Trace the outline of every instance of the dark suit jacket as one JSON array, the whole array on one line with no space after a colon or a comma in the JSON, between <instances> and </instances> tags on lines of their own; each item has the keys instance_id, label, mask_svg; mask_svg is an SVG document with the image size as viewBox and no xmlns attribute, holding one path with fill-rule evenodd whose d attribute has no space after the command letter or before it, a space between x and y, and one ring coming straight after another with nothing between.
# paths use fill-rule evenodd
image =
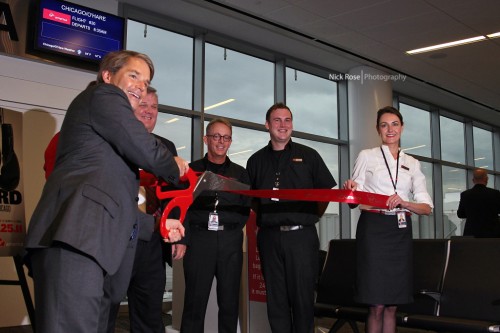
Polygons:
<instances>
[{"instance_id":1,"label":"dark suit jacket","mask_svg":"<svg viewBox=\"0 0 500 333\"><path fill-rule=\"evenodd\" d=\"M458 218L466 218L466 222L463 236L488 237L500 237L500 227L498 218L498 214L500 214L500 191L486 187L485 185L477 184L474 187L461 193L459 207L457 212Z\"/></svg>"},{"instance_id":2,"label":"dark suit jacket","mask_svg":"<svg viewBox=\"0 0 500 333\"><path fill-rule=\"evenodd\" d=\"M178 183L179 173L177 165L168 149L155 138L147 132L143 124L134 115L126 94L114 85L100 84L87 89L75 98L68 109L61 130L55 168L46 183L39 202L32 216L26 238L26 249L32 249L49 247L56 241L65 243L95 259L107 273L114 274L122 261L134 227L138 220L137 197L139 184L138 173L139 167L174 183Z\"/></svg>"},{"instance_id":3,"label":"dark suit jacket","mask_svg":"<svg viewBox=\"0 0 500 333\"><path fill-rule=\"evenodd\" d=\"M163 260L172 268L172 244L166 242L162 242L162 246ZM178 154L174 143L167 139L158 135L154 134L169 150L174 156L178 156ZM178 208L174 208L169 215L169 218L173 218L178 219L180 216L180 212ZM184 187L181 183L180 186L175 186L171 184L161 189L165 190L177 190ZM162 211L166 206L170 199L165 199L167 200L162 201Z\"/></svg>"},{"instance_id":4,"label":"dark suit jacket","mask_svg":"<svg viewBox=\"0 0 500 333\"><path fill-rule=\"evenodd\" d=\"M155 218L151 215L140 212L140 220L139 239L145 241L150 241L155 228ZM178 156L174 143L167 139L157 135L153 133L153 136L162 142L173 155L174 156ZM171 243L166 243L165 244L169 246L164 246L170 248ZM166 206L166 203L161 205Z\"/></svg>"}]
</instances>

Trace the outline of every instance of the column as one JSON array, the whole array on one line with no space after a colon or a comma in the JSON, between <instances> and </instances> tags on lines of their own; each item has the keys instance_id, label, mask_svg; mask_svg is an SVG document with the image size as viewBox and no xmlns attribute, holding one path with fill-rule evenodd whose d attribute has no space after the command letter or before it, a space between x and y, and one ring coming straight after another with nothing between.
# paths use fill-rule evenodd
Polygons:
<instances>
[{"instance_id":1,"label":"column","mask_svg":"<svg viewBox=\"0 0 500 333\"><path fill-rule=\"evenodd\" d=\"M350 158L351 172L358 154L361 150L374 147L380 144L380 139L376 130L376 114L379 109L386 106L393 106L392 95L392 85L390 81L385 79L388 74L374 68L367 66L359 66L351 69L346 75L348 87L349 140ZM359 210L354 208L351 212L351 234L355 235L357 223L359 216Z\"/></svg>"}]
</instances>

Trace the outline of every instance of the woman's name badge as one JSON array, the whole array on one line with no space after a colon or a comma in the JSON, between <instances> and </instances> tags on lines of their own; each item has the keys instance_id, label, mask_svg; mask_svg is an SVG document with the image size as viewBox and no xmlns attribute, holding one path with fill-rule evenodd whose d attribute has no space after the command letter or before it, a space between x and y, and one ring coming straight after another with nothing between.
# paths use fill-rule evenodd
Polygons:
<instances>
[{"instance_id":1,"label":"woman's name badge","mask_svg":"<svg viewBox=\"0 0 500 333\"><path fill-rule=\"evenodd\" d=\"M212 212L209 214L208 229L208 230L215 231L217 231L219 227L219 222L218 215L216 212Z\"/></svg>"},{"instance_id":2,"label":"woman's name badge","mask_svg":"<svg viewBox=\"0 0 500 333\"><path fill-rule=\"evenodd\" d=\"M402 212L397 212L398 226L400 228L405 228L407 227L406 214L404 211L400 211Z\"/></svg>"}]
</instances>

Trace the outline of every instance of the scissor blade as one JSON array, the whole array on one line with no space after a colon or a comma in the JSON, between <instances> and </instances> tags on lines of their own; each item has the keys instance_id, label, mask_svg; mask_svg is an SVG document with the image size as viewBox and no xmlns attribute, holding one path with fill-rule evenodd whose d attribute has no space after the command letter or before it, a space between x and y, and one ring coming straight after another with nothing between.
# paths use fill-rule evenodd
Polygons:
<instances>
[{"instance_id":1,"label":"scissor blade","mask_svg":"<svg viewBox=\"0 0 500 333\"><path fill-rule=\"evenodd\" d=\"M214 191L242 190L247 190L251 187L246 184L237 181L214 173L210 171L204 171L199 177L196 185L193 192L193 200L202 192L207 190Z\"/></svg>"}]
</instances>

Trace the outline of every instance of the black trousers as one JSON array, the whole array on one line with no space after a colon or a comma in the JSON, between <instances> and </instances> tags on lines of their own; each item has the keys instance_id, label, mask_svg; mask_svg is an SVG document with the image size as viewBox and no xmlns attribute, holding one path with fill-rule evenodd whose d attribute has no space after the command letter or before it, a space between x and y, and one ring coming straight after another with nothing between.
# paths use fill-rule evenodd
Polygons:
<instances>
[{"instance_id":1,"label":"black trousers","mask_svg":"<svg viewBox=\"0 0 500 333\"><path fill-rule=\"evenodd\" d=\"M162 251L163 243L162 237L158 232L154 232L150 241L138 240L136 253L131 278L129 283L127 292L130 324L130 332L135 333L165 333L165 327L162 317L162 309L166 280L166 269ZM111 317L115 319L119 310L119 303L112 304ZM108 327L108 333L114 333L114 320L113 325Z\"/></svg>"},{"instance_id":2,"label":"black trousers","mask_svg":"<svg viewBox=\"0 0 500 333\"><path fill-rule=\"evenodd\" d=\"M162 317L162 309L166 280L165 262L163 261L162 246L163 241L161 235L156 231L149 242L138 240L138 245L131 282L127 293L128 297L131 332L135 333L146 332L152 332L165 333L165 327Z\"/></svg>"},{"instance_id":3,"label":"black trousers","mask_svg":"<svg viewBox=\"0 0 500 333\"><path fill-rule=\"evenodd\" d=\"M312 333L314 324L314 290L318 273L319 249L319 240L315 226L310 226L303 229L290 231L282 231L278 228L260 228L257 237L257 242L263 274L266 286L268 319L273 333Z\"/></svg>"},{"instance_id":4,"label":"black trousers","mask_svg":"<svg viewBox=\"0 0 500 333\"><path fill-rule=\"evenodd\" d=\"M218 333L235 333L237 329L239 306L239 295L242 266L242 248L243 234L241 228L221 231L210 231L206 229L191 228L191 242L184 257L185 290L184 307L181 328L181 333L203 333L206 310L214 276L217 280L218 326Z\"/></svg>"},{"instance_id":5,"label":"black trousers","mask_svg":"<svg viewBox=\"0 0 500 333\"><path fill-rule=\"evenodd\" d=\"M44 333L85 333L92 332L105 333L109 324L111 306L125 297L126 289L130 276L135 249L136 240L131 240L127 252L119 269L114 275L108 275L94 259L64 244L57 244L50 248L35 250L30 254L34 282L37 332Z\"/></svg>"}]
</instances>

